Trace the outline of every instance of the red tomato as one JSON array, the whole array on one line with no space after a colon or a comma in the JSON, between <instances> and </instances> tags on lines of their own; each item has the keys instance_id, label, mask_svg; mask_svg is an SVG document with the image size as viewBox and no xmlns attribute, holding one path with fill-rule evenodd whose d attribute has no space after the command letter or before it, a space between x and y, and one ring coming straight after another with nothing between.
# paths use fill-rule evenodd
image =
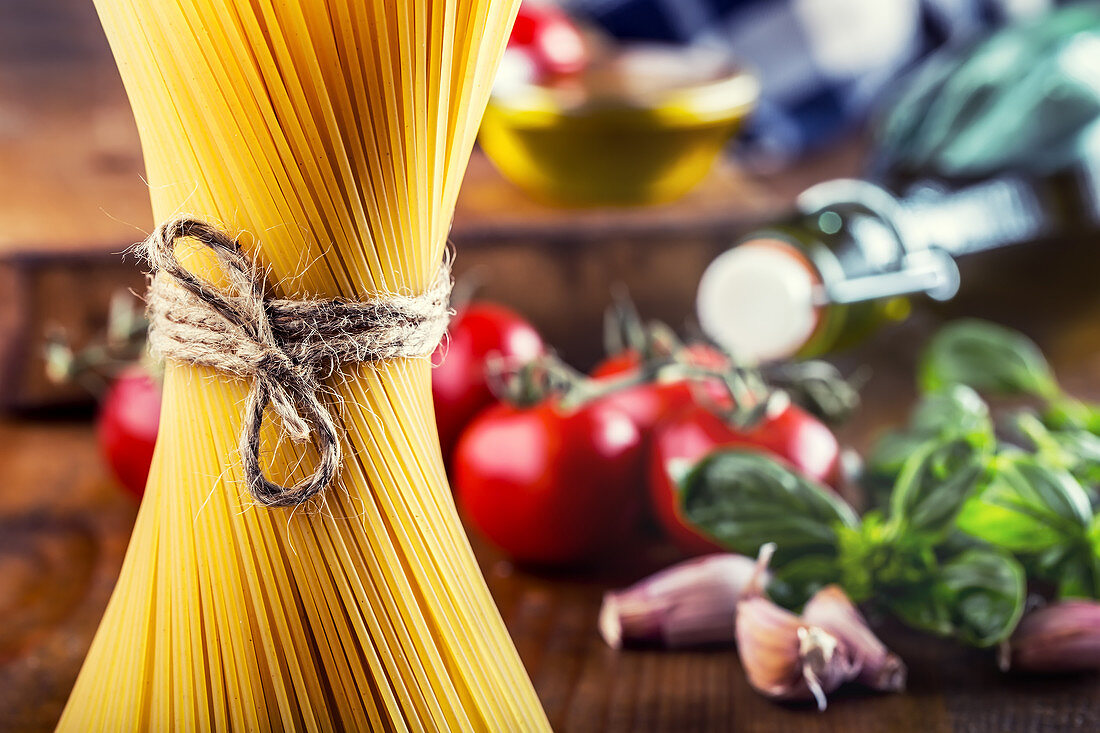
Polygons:
<instances>
[{"instance_id":1,"label":"red tomato","mask_svg":"<svg viewBox=\"0 0 1100 733\"><path fill-rule=\"evenodd\" d=\"M97 422L97 436L101 452L122 486L140 499L144 492L158 432L161 404L161 386L143 367L135 365L125 369L111 385L102 401Z\"/></svg>"},{"instance_id":2,"label":"red tomato","mask_svg":"<svg viewBox=\"0 0 1100 733\"><path fill-rule=\"evenodd\" d=\"M459 442L454 457L454 479L457 503L473 526L516 561L547 566L575 565L593 561L631 536L641 509L642 454L640 433L629 418L611 406L598 401L569 412L562 411L552 400L525 409L503 404L488 409L471 424Z\"/></svg>"},{"instance_id":3,"label":"red tomato","mask_svg":"<svg viewBox=\"0 0 1100 733\"><path fill-rule=\"evenodd\" d=\"M615 406L631 418L644 436L648 436L659 420L666 415L691 403L692 395L690 386L683 382L673 382L665 384L647 383L614 391L601 400ZM609 357L595 367L590 375L595 379L605 381L639 373L641 358L637 351L630 349Z\"/></svg>"},{"instance_id":4,"label":"red tomato","mask_svg":"<svg viewBox=\"0 0 1100 733\"><path fill-rule=\"evenodd\" d=\"M551 75L576 73L585 67L589 58L588 50L577 27L565 12L549 3L522 2L508 42L508 48L523 50L530 59L540 77Z\"/></svg>"},{"instance_id":5,"label":"red tomato","mask_svg":"<svg viewBox=\"0 0 1100 733\"><path fill-rule=\"evenodd\" d=\"M444 457L450 456L462 430L480 411L496 402L486 379L486 360L496 356L520 362L530 361L544 353L543 341L534 327L516 313L502 306L476 301L460 309L449 327L449 338L442 343L433 357L432 390L438 429Z\"/></svg>"},{"instance_id":6,"label":"red tomato","mask_svg":"<svg viewBox=\"0 0 1100 733\"><path fill-rule=\"evenodd\" d=\"M592 378L602 378L627 374L635 372L640 368L642 357L636 349L628 348L616 354L611 355L597 365L591 372ZM679 354L681 360L693 366L720 371L727 369L730 365L728 357L718 350L706 344L698 343L685 346Z\"/></svg>"},{"instance_id":7,"label":"red tomato","mask_svg":"<svg viewBox=\"0 0 1100 733\"><path fill-rule=\"evenodd\" d=\"M590 377L600 379L631 374L637 371L640 366L640 357L637 351L630 349L610 356L599 363L591 370Z\"/></svg>"},{"instance_id":8,"label":"red tomato","mask_svg":"<svg viewBox=\"0 0 1100 733\"><path fill-rule=\"evenodd\" d=\"M777 414L766 416L758 425L746 431L736 428L705 407L695 405L662 422L655 430L650 446L649 487L653 511L665 532L686 552L697 554L724 549L694 529L681 515L678 486L669 475L668 466L673 460L691 466L719 447L739 447L758 448L783 461L813 480L829 485L837 479L840 449L835 436L823 423L793 404L788 404Z\"/></svg>"},{"instance_id":9,"label":"red tomato","mask_svg":"<svg viewBox=\"0 0 1100 733\"><path fill-rule=\"evenodd\" d=\"M705 343L693 343L685 346L680 358L688 363L698 367L720 371L726 370L731 366L729 357L721 351Z\"/></svg>"},{"instance_id":10,"label":"red tomato","mask_svg":"<svg viewBox=\"0 0 1100 733\"><path fill-rule=\"evenodd\" d=\"M613 392L602 399L619 408L634 420L644 436L648 437L660 420L694 403L698 386L683 380L666 382L651 382ZM604 360L593 369L591 376L598 380L605 380L637 374L641 366L641 356L636 350L627 349ZM719 370L729 367L728 360L719 352L705 345L686 346L684 357L689 364L703 368ZM719 404L727 404L729 399L727 390L719 384L708 383L706 390L709 397Z\"/></svg>"}]
</instances>

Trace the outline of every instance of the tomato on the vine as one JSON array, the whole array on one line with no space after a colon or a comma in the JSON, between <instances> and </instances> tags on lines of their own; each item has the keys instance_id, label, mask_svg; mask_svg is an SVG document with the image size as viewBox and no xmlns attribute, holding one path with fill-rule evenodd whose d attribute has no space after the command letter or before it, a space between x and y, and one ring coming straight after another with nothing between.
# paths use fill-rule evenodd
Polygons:
<instances>
[{"instance_id":1,"label":"tomato on the vine","mask_svg":"<svg viewBox=\"0 0 1100 733\"><path fill-rule=\"evenodd\" d=\"M544 354L545 346L536 329L522 317L506 307L486 302L473 302L459 309L449 328L448 336L433 355L432 392L441 446L445 457L450 456L462 430L481 411L496 402L486 376L487 365L492 358L499 358L511 362L526 362Z\"/></svg>"},{"instance_id":2,"label":"tomato on the vine","mask_svg":"<svg viewBox=\"0 0 1100 733\"><path fill-rule=\"evenodd\" d=\"M681 378L668 381L655 380L613 391L602 398L620 409L633 419L645 437L649 436L659 421L695 403L697 390L703 388L708 398L720 404L728 404L728 393L721 383L708 379L704 385ZM605 359L592 370L591 377L606 383L612 380L639 374L644 367L644 359L637 349L626 349ZM729 360L724 354L706 345L697 344L683 348L677 359L686 365L703 369L721 371L729 368Z\"/></svg>"},{"instance_id":3,"label":"tomato on the vine","mask_svg":"<svg viewBox=\"0 0 1100 733\"><path fill-rule=\"evenodd\" d=\"M824 424L788 400L780 399L772 403L777 407L765 413L756 425L741 429L705 406L695 405L672 416L657 427L650 444L648 481L653 511L666 534L684 551L695 554L724 549L691 526L681 515L679 487L669 472L670 464L693 465L718 447L735 447L756 448L785 463L812 479L825 484L834 484L838 477L840 449L836 437Z\"/></svg>"},{"instance_id":4,"label":"tomato on the vine","mask_svg":"<svg viewBox=\"0 0 1100 733\"><path fill-rule=\"evenodd\" d=\"M730 359L723 353L710 345L699 343L693 343L680 348L676 358L687 365L722 372L730 367ZM594 367L590 376L599 379L636 373L643 367L643 356L637 349L628 348L609 356Z\"/></svg>"},{"instance_id":5,"label":"tomato on the vine","mask_svg":"<svg viewBox=\"0 0 1100 733\"><path fill-rule=\"evenodd\" d=\"M453 466L456 501L469 521L482 535L518 562L550 566L568 566L591 562L632 536L643 501L641 488L643 461L640 433L632 421L615 407L598 400L573 409L563 409L555 398L528 408L503 404L491 408L474 420L457 444Z\"/></svg>"},{"instance_id":6,"label":"tomato on the vine","mask_svg":"<svg viewBox=\"0 0 1100 733\"><path fill-rule=\"evenodd\" d=\"M114 474L125 489L139 498L144 494L158 432L161 406L161 385L143 366L133 365L123 370L112 383L102 400L96 426L97 437L101 452Z\"/></svg>"},{"instance_id":7,"label":"tomato on the vine","mask_svg":"<svg viewBox=\"0 0 1100 733\"><path fill-rule=\"evenodd\" d=\"M576 25L566 13L551 3L528 1L520 5L508 42L509 51L520 51L526 55L539 78L555 75L571 74L581 71L589 62L589 53L583 38Z\"/></svg>"}]
</instances>

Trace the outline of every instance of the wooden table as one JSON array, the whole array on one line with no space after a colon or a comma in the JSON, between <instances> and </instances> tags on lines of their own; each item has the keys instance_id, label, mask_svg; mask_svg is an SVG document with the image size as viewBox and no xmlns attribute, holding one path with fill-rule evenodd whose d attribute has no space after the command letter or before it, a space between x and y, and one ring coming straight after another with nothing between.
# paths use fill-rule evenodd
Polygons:
<instances>
[{"instance_id":1,"label":"wooden table","mask_svg":"<svg viewBox=\"0 0 1100 733\"><path fill-rule=\"evenodd\" d=\"M910 690L902 696L836 695L827 714L774 705L749 690L732 648L678 653L609 650L596 635L595 617L603 590L629 583L671 559L667 548L656 546L584 577L533 575L512 567L492 550L474 541L488 581L555 728L562 731L815 730L894 731L1100 730L1100 683L1096 678L1026 679L1000 676L990 656L888 626L882 635L910 666ZM89 417L48 415L34 419L0 418L0 730L49 730L56 721L116 579L137 505L110 482L97 456ZM0 23L0 251L13 252L40 244L77 251L100 242L105 253L136 238L151 223L141 182L135 131L89 4L63 0L2 0L6 20ZM635 214L554 212L521 199L477 159L456 220L456 236L468 262L550 272L549 282L597 293L576 298L564 313L560 288L534 297L521 276L489 293L527 309L559 345L577 362L589 361L598 349L595 317L608 273L626 273L647 314L678 318L688 312L694 279L710 253L724 246L749 221L781 209L801 186L817 178L855 171L855 156L849 148L775 179L750 180L733 172L678 207ZM1023 328L1046 348L1068 389L1100 400L1100 251L1092 241L1004 252L964 264L964 293L948 307L920 303L914 317L839 360L846 369L865 363L873 369L864 409L841 435L848 444L864 450L876 432L903 419L913 396L911 365L919 345L940 321L957 314L982 315Z\"/></svg>"},{"instance_id":2,"label":"wooden table","mask_svg":"<svg viewBox=\"0 0 1100 733\"><path fill-rule=\"evenodd\" d=\"M584 577L535 575L515 568L482 543L474 542L486 576L554 727L561 731L820 731L1043 731L1100 729L1100 680L1090 676L1049 679L1006 677L997 672L990 653L969 650L887 625L882 636L910 665L910 687L902 695L837 694L826 713L774 705L750 691L732 648L672 653L653 650L612 651L596 634L596 615L603 590L630 582L672 559L668 549L656 545ZM48 730L56 720L116 578L137 505L110 483L98 459L89 420L69 418L0 421L0 620L0 730ZM1100 398L1100 290L1088 287L1100 258L1086 243L1079 250L1066 243L1057 257L1021 250L1000 254L987 292L973 271L967 293L945 310L920 309L908 323L883 332L857 352L842 356L842 365L869 364L875 372L865 391L866 407L841 434L846 443L863 449L882 426L902 420L913 395L911 363L920 343L939 321L961 312L991 315L1032 332L1050 356L1066 385L1084 397Z\"/></svg>"}]
</instances>

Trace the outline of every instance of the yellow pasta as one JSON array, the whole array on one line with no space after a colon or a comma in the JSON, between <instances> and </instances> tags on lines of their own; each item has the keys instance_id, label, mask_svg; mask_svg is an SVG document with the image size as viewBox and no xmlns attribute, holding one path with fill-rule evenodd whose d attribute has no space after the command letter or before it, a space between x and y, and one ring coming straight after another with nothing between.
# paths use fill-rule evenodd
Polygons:
<instances>
[{"instance_id":1,"label":"yellow pasta","mask_svg":"<svg viewBox=\"0 0 1100 733\"><path fill-rule=\"evenodd\" d=\"M440 458L429 394L430 364L424 359L353 366L329 383L345 437L343 472L318 505L291 510L254 507L246 495L236 448L247 385L206 369L175 363L167 364L161 432L147 489L120 578L61 721L61 730L330 729L539 731L548 728L541 708L482 578L457 517ZM242 234L242 245L270 270L269 281L280 296L367 297L380 293L424 290L439 269L458 189L518 0L95 0L139 122L155 216L159 221L183 211ZM275 481L296 481L312 472L315 451L280 440L277 424L264 426L265 472ZM179 254L189 266L216 280L212 260L181 244Z\"/></svg>"}]
</instances>

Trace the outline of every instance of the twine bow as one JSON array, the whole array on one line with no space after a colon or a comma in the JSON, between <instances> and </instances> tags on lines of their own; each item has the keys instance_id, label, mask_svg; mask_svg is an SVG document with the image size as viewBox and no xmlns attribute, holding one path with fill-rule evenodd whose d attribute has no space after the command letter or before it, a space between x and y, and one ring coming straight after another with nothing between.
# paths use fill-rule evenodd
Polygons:
<instances>
[{"instance_id":1,"label":"twine bow","mask_svg":"<svg viewBox=\"0 0 1100 733\"><path fill-rule=\"evenodd\" d=\"M162 357L208 366L251 381L239 443L247 490L257 502L267 507L295 506L322 493L335 479L342 461L341 441L334 416L321 397L322 383L344 364L430 356L449 325L450 265L445 260L432 287L418 296L391 295L370 301L335 299L293 300L265 298L265 275L229 235L208 223L181 215L159 226L139 248L153 270L150 274L165 273L172 278L154 277L148 293L151 351ZM320 458L313 473L290 487L268 480L260 464L260 432L268 404L294 442L306 442L313 434ZM229 286L221 289L184 268L175 256L175 242L190 237L216 254Z\"/></svg>"}]
</instances>

